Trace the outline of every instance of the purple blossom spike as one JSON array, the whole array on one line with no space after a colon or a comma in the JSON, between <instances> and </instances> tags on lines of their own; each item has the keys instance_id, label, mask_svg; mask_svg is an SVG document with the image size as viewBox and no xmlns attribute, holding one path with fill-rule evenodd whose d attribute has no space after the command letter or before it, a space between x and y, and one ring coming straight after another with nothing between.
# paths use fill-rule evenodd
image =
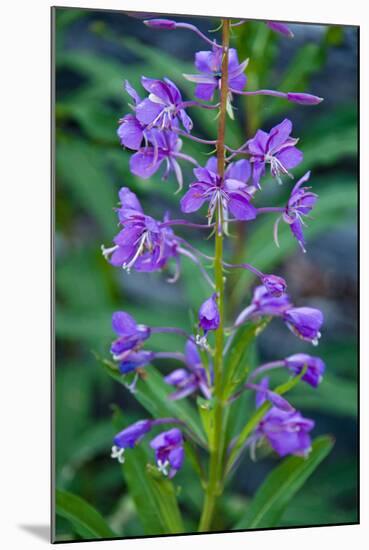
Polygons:
<instances>
[{"instance_id":1,"label":"purple blossom spike","mask_svg":"<svg viewBox=\"0 0 369 550\"><path fill-rule=\"evenodd\" d=\"M279 297L283 295L287 288L287 284L285 280L281 277L271 274L264 274L261 279L261 281L271 296L275 297Z\"/></svg>"},{"instance_id":2,"label":"purple blossom spike","mask_svg":"<svg viewBox=\"0 0 369 550\"><path fill-rule=\"evenodd\" d=\"M162 81L160 80L143 77L141 79L142 86L149 92L149 97L137 104L135 108L137 118L140 123L147 126L149 129L155 127L163 130L165 129L170 130L177 127L180 121L187 133L192 129L193 124L186 112L184 108L181 93L175 84L167 78Z\"/></svg>"},{"instance_id":3,"label":"purple blossom spike","mask_svg":"<svg viewBox=\"0 0 369 550\"><path fill-rule=\"evenodd\" d=\"M114 246L108 249L102 248L103 255L107 258L112 265L124 268L128 273L133 267L136 271L147 272L159 270L166 266L169 258L177 256L173 230L168 227L161 227L160 223L149 216L145 215L137 198L128 188L124 186L119 193L121 206L117 211L119 220L123 228L114 239Z\"/></svg>"},{"instance_id":4,"label":"purple blossom spike","mask_svg":"<svg viewBox=\"0 0 369 550\"><path fill-rule=\"evenodd\" d=\"M200 99L207 101L212 101L216 89L220 90L221 80L222 58L222 50L214 46L212 51L200 51L195 54L195 65L200 74L193 75L183 74L186 79L197 84L195 91L195 96ZM228 86L237 92L244 89L247 79L244 73L248 63L248 59L240 64L238 60L238 56L237 52L234 48L230 48L228 58Z\"/></svg>"},{"instance_id":5,"label":"purple blossom spike","mask_svg":"<svg viewBox=\"0 0 369 550\"><path fill-rule=\"evenodd\" d=\"M302 187L305 182L310 179L310 171L308 171L296 184L292 190L291 194L282 217L285 222L289 224L292 233L297 240L303 252L306 252L305 247L305 241L303 233L303 217L308 215L317 201L318 195L310 191L311 187ZM275 237L276 243L278 246L278 226L280 218L276 221L275 232Z\"/></svg>"},{"instance_id":6,"label":"purple blossom spike","mask_svg":"<svg viewBox=\"0 0 369 550\"><path fill-rule=\"evenodd\" d=\"M315 388L321 383L325 369L325 364L321 358L312 356L303 353L299 353L290 356L285 359L285 364L288 369L297 375L306 367L307 369L305 373L301 379L306 382Z\"/></svg>"},{"instance_id":7,"label":"purple blossom spike","mask_svg":"<svg viewBox=\"0 0 369 550\"><path fill-rule=\"evenodd\" d=\"M280 22L268 21L267 20L266 24L269 28L275 32L276 32L289 38L293 38L294 36L293 32L290 29L286 24Z\"/></svg>"},{"instance_id":8,"label":"purple blossom spike","mask_svg":"<svg viewBox=\"0 0 369 550\"><path fill-rule=\"evenodd\" d=\"M188 213L197 211L205 202L209 202L209 205L207 217L210 225L217 207L221 210L224 223L228 220L228 210L237 220L250 220L255 218L257 214L256 208L251 204L252 196L248 191L247 182L251 174L250 163L246 160L242 160L230 164L224 174L224 179L217 174L216 157L211 157L204 168L194 168L194 174L197 179L190 187L186 194L181 198L181 208L183 212Z\"/></svg>"},{"instance_id":9,"label":"purple blossom spike","mask_svg":"<svg viewBox=\"0 0 369 550\"><path fill-rule=\"evenodd\" d=\"M289 170L298 165L303 160L303 155L301 151L295 147L299 139L290 137L292 130L292 122L285 118L280 124L272 128L269 133L262 130L258 130L253 138L247 142L247 152L251 155L250 160L253 164L253 182L255 186L260 187L260 178L264 175L266 164L270 164L270 169L272 176L276 178L279 183L281 183L281 175L290 175Z\"/></svg>"},{"instance_id":10,"label":"purple blossom spike","mask_svg":"<svg viewBox=\"0 0 369 550\"><path fill-rule=\"evenodd\" d=\"M309 433L314 427L314 421L303 417L300 412L294 410L287 411L277 407L272 407L265 415L257 427L251 440L254 449L259 440L266 439L275 452L276 452L282 457L290 454L300 456L307 456L311 449L311 439ZM268 378L264 378L260 383L261 389L256 397L256 407L259 408L268 397L267 395L269 383Z\"/></svg>"},{"instance_id":11,"label":"purple blossom spike","mask_svg":"<svg viewBox=\"0 0 369 550\"><path fill-rule=\"evenodd\" d=\"M167 131L160 131L155 128L147 132L147 140L152 144L141 148L130 158L130 169L133 174L145 179L147 179L157 172L164 161L166 168L163 178L165 181L172 170L175 174L178 182L179 189L182 189L183 183L183 178L181 168L176 159L177 155L181 149L182 145L182 141L175 132Z\"/></svg>"},{"instance_id":12,"label":"purple blossom spike","mask_svg":"<svg viewBox=\"0 0 369 550\"><path fill-rule=\"evenodd\" d=\"M201 306L199 310L199 326L203 329L205 333L211 330L217 330L219 326L220 322L220 316L218 307L217 302L217 295L215 292L211 297L206 300Z\"/></svg>"},{"instance_id":13,"label":"purple blossom spike","mask_svg":"<svg viewBox=\"0 0 369 550\"><path fill-rule=\"evenodd\" d=\"M292 307L292 302L287 294L277 297L272 295L263 285L261 285L255 288L251 304L240 313L235 322L235 326L240 325L248 319L258 318L264 316L281 316L287 310Z\"/></svg>"},{"instance_id":14,"label":"purple blossom spike","mask_svg":"<svg viewBox=\"0 0 369 550\"><path fill-rule=\"evenodd\" d=\"M168 476L169 479L173 478L177 472L182 466L184 458L183 436L181 432L177 427L161 433L150 442L150 446L155 452L156 460L159 471L163 473L164 476Z\"/></svg>"},{"instance_id":15,"label":"purple blossom spike","mask_svg":"<svg viewBox=\"0 0 369 550\"><path fill-rule=\"evenodd\" d=\"M127 313L122 311L118 311L112 314L112 327L118 336L118 337L112 344L110 350L113 355L113 358L118 358L123 352L135 348L143 343L150 335L150 328L145 325L137 324L135 320Z\"/></svg>"},{"instance_id":16,"label":"purple blossom spike","mask_svg":"<svg viewBox=\"0 0 369 550\"><path fill-rule=\"evenodd\" d=\"M320 330L324 319L322 312L318 309L307 307L302 307L298 308L293 308L289 309L283 313L283 319L290 330L297 336L302 339L310 342L314 345L318 345L318 341L321 336Z\"/></svg>"}]
</instances>

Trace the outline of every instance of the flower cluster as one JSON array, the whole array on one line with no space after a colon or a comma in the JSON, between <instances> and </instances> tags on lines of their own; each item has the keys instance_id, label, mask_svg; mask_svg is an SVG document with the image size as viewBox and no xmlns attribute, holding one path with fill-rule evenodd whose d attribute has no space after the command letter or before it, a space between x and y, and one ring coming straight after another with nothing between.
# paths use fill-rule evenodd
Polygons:
<instances>
[{"instance_id":1,"label":"flower cluster","mask_svg":"<svg viewBox=\"0 0 369 550\"><path fill-rule=\"evenodd\" d=\"M247 60L240 62L236 49L212 40L191 24L165 19L150 19L144 22L150 28L170 31L183 29L193 32L212 48L195 53L195 72L183 76L195 85L195 100L185 100L176 84L166 77L161 80L142 76L141 84L146 93L144 98L126 81L124 87L131 100L131 111L120 119L117 131L121 145L131 151L130 172L137 177L147 179L163 168L163 180L173 175L179 191L184 190L178 204L185 215L200 211L206 204L205 223L195 223L187 219L172 219L166 211L160 221L145 213L137 196L128 186L119 190L119 204L116 209L119 231L109 248L102 247L103 254L110 264L129 272L161 272L176 269L167 280L173 282L178 279L183 257L193 262L211 289L198 308L198 323L194 331L187 332L180 328L139 325L127 312L119 311L113 314L112 327L117 336L109 349L117 369L123 377L134 377L128 388L134 393L145 381L144 369L153 362L181 363L162 377L168 388L167 400L178 400L198 395L205 401L227 397L229 405L244 391L256 391L257 408L268 402L269 408L245 443L254 454L257 445L265 441L280 457L290 454L307 456L311 447L310 433L315 422L302 416L280 393L269 388L269 378L254 381L261 374L276 368L282 368L297 380L302 380L315 389L320 384L325 368L324 362L318 357L300 353L259 366L248 375L246 366L234 394L227 394L230 387L234 389L234 380L220 379L222 360L231 349L234 336L241 325L259 326L261 319L280 318L289 330L302 340L318 345L324 316L320 310L310 307L295 307L286 291L286 281L278 275L264 273L250 263L231 264L224 261L219 246L233 222L251 222L263 214L277 215L274 238L278 247L278 229L281 221L286 223L303 251L306 245L303 233L304 218L309 215L319 197L304 185L310 178L309 171L292 187L287 203L281 206L256 206L255 197L263 192L264 178L270 178L280 184L294 178L293 171L303 161L303 153L297 146L299 139L293 136L292 120L285 119L271 129L260 129L235 150L226 145L221 129L215 141L205 140L193 134L193 123L187 111L192 108L219 110L219 116L224 122L227 112L232 118L234 111L232 106L237 96L260 95L283 98L296 104L313 105L319 104L322 98L306 93L247 89ZM172 423L172 429L155 434L148 444L154 453L158 471L171 479L182 466L184 459L184 441L191 438L197 444L189 425L176 418L141 419L115 436L112 457L123 463L125 449L134 447L159 426ZM228 328L224 330L224 298L223 279L228 269L247 269L259 280L249 305L241 310ZM181 226L215 233L216 247L214 256L208 256L193 246L172 228ZM184 338L183 350L170 352L145 349L152 336L159 333L176 334ZM210 157L204 166L182 151L186 139L216 147L217 155ZM292 32L284 24L267 21L268 28L291 38ZM183 162L193 165L193 179L186 188L181 166ZM223 456L232 456L232 449L241 447L240 441L226 449ZM217 275L213 278L209 270L209 262L214 263Z\"/></svg>"}]
</instances>

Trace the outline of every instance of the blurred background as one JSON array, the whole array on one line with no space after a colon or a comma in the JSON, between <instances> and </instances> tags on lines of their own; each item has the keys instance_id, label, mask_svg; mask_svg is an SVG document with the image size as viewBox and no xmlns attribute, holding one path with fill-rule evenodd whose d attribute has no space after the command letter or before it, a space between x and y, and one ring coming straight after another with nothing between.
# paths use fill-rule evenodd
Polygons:
<instances>
[{"instance_id":1,"label":"blurred background","mask_svg":"<svg viewBox=\"0 0 369 550\"><path fill-rule=\"evenodd\" d=\"M129 186L139 197L147 214L160 218L165 210L180 218L175 180L162 181L159 173L146 182L129 174L129 152L121 149L116 133L118 119L129 111L129 98L122 88L126 78L140 91L140 75L159 78L167 76L180 87L186 99L192 97L194 86L183 78L181 73L193 73L194 52L209 48L193 34L185 31L154 31L145 27L139 19L120 12L57 8L55 12L56 136L56 487L76 493L96 507L116 530L127 536L144 534L117 464L109 458L112 437L111 404L121 406L127 424L147 415L125 389L110 379L103 371L95 354L108 358L111 339L111 313L116 310L128 310L140 323L190 328L193 314L209 293L192 266L184 261L182 275L176 286L166 283L166 274L128 274L110 266L101 256L100 245L109 246L118 227L113 209L117 204L119 187ZM332 433L337 440L333 451L295 497L284 514L279 526L344 523L357 521L357 83L357 28L299 24L290 25L296 37L292 40L276 35L260 22L251 22L234 30L232 39L241 59L251 58L247 71L249 89L273 88L285 91L307 91L326 98L318 107L295 106L273 98L243 98L236 102L235 122L228 120L227 144L237 146L253 135L258 127L268 130L287 116L294 122L293 135L300 138L299 148L304 152L304 162L293 171L297 178L312 169L311 184L320 197L306 232L308 254L302 254L287 227L281 227L279 250L272 241L273 215L234 229L225 249L228 260L250 262L265 272L285 276L294 303L319 307L325 314L324 332L318 350L313 350L290 334L276 319L258 339L258 362L281 358L301 350L321 355L328 366L324 381L317 391L301 383L291 394L291 402L317 423L313 434ZM279 462L273 454L253 463L246 457L221 501L218 522L219 530L231 528L270 468ZM201 489L190 468L181 473L182 490L179 497L187 529L195 530L201 504ZM229 278L228 319L249 302L255 281L247 273ZM290 180L281 187L266 178L258 205L283 205L289 194ZM192 108L195 135L214 140L216 125L213 113ZM151 349L181 350L184 342L173 337L154 336ZM78 538L69 522L57 517L57 538L65 540ZM207 162L207 149L186 140L183 148L202 163ZM198 25L203 32L218 27L218 19L174 17ZM211 245L200 233L179 230L205 253ZM184 165L185 182L191 182L191 169ZM167 361L163 373L175 367Z\"/></svg>"}]
</instances>

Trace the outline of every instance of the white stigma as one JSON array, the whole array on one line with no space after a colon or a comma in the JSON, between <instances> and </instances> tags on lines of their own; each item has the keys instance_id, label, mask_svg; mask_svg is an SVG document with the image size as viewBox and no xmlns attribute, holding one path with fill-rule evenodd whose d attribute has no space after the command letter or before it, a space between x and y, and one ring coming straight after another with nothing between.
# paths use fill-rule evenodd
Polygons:
<instances>
[{"instance_id":1,"label":"white stigma","mask_svg":"<svg viewBox=\"0 0 369 550\"><path fill-rule=\"evenodd\" d=\"M159 472L161 472L164 476L168 476L168 470L167 470L169 466L169 462L167 459L164 463L160 460L158 460L157 463L157 467Z\"/></svg>"},{"instance_id":2,"label":"white stigma","mask_svg":"<svg viewBox=\"0 0 369 550\"><path fill-rule=\"evenodd\" d=\"M201 336L200 334L197 334L195 338L195 342L201 349L208 350L209 348L209 347L206 336L205 335Z\"/></svg>"},{"instance_id":3,"label":"white stigma","mask_svg":"<svg viewBox=\"0 0 369 550\"><path fill-rule=\"evenodd\" d=\"M148 233L146 230L142 235L139 242L139 245L136 252L131 260L127 263L123 263L122 268L129 274L131 269L134 265L136 261L142 253L144 249L145 243L148 237Z\"/></svg>"},{"instance_id":4,"label":"white stigma","mask_svg":"<svg viewBox=\"0 0 369 550\"><path fill-rule=\"evenodd\" d=\"M121 448L115 445L114 444L111 450L111 458L116 459L117 459L120 464L122 464L125 462L124 453L125 449L123 448Z\"/></svg>"},{"instance_id":5,"label":"white stigma","mask_svg":"<svg viewBox=\"0 0 369 550\"><path fill-rule=\"evenodd\" d=\"M105 248L104 244L103 246L102 244L101 247L102 254L106 260L109 256L110 255L116 250L119 248L118 245L109 248Z\"/></svg>"}]
</instances>

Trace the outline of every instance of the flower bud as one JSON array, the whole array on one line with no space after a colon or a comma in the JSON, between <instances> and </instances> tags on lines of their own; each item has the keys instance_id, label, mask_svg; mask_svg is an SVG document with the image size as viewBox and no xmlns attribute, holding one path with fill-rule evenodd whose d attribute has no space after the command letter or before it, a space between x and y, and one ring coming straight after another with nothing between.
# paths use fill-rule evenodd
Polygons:
<instances>
[{"instance_id":1,"label":"flower bud","mask_svg":"<svg viewBox=\"0 0 369 550\"><path fill-rule=\"evenodd\" d=\"M317 309L308 307L301 307L299 308L293 308L289 309L283 313L284 320L290 330L298 337L306 341L310 341L313 345L317 345L320 337L321 336L320 329L323 323L323 315L321 311Z\"/></svg>"},{"instance_id":2,"label":"flower bud","mask_svg":"<svg viewBox=\"0 0 369 550\"><path fill-rule=\"evenodd\" d=\"M205 331L211 330L215 330L219 327L220 321L220 317L217 302L217 295L215 292L211 297L206 300L201 306L199 310L199 326Z\"/></svg>"},{"instance_id":3,"label":"flower bud","mask_svg":"<svg viewBox=\"0 0 369 550\"><path fill-rule=\"evenodd\" d=\"M304 105L315 105L321 103L323 100L323 98L311 94L305 93L301 93L289 92L288 91L287 96L288 101L299 104Z\"/></svg>"},{"instance_id":4,"label":"flower bud","mask_svg":"<svg viewBox=\"0 0 369 550\"><path fill-rule=\"evenodd\" d=\"M267 21L266 24L270 29L289 38L293 38L294 36L293 32L292 32L288 26L282 23L278 22L271 21Z\"/></svg>"},{"instance_id":5,"label":"flower bud","mask_svg":"<svg viewBox=\"0 0 369 550\"><path fill-rule=\"evenodd\" d=\"M283 295L286 290L287 286L286 281L282 278L275 275L271 274L269 275L264 275L262 278L262 282L265 288L267 289L271 296L275 297L279 297Z\"/></svg>"},{"instance_id":6,"label":"flower bud","mask_svg":"<svg viewBox=\"0 0 369 550\"><path fill-rule=\"evenodd\" d=\"M166 30L172 30L176 29L176 22L172 20L164 19L152 19L148 20L145 20L144 23L147 26L151 28L161 29Z\"/></svg>"},{"instance_id":7,"label":"flower bud","mask_svg":"<svg viewBox=\"0 0 369 550\"><path fill-rule=\"evenodd\" d=\"M325 365L322 359L318 357L308 355L308 354L299 353L290 356L285 359L285 363L287 368L291 371L297 375L306 367L306 371L302 378L306 382L315 388L319 385L322 380L325 369Z\"/></svg>"}]
</instances>

